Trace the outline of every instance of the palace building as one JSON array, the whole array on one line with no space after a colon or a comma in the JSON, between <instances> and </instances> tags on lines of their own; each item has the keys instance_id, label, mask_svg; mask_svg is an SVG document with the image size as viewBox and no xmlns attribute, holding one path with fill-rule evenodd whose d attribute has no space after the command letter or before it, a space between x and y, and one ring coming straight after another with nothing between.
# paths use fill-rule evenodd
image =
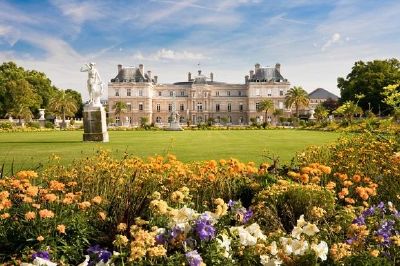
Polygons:
<instances>
[{"instance_id":1,"label":"palace building","mask_svg":"<svg viewBox=\"0 0 400 266\"><path fill-rule=\"evenodd\" d=\"M200 70L193 76L189 71L186 81L169 84L158 84L158 77L153 75L151 71L145 71L142 63L137 67L124 67L118 64L118 72L115 78L108 83L108 96L109 114L119 125L134 126L140 124L141 117L148 117L148 122L160 126L167 125L174 107L179 114L179 121L183 124L198 124L212 120L217 123L224 121L236 125L249 124L252 117L259 122L272 121L272 109L265 118L265 111L258 111L259 104L266 99L272 99L276 109L281 109L288 113L284 105L285 94L289 90L290 84L281 74L281 67L278 63L273 67L262 67L256 63L254 70L250 70L249 74L245 76L244 84L232 84L215 81L213 72L206 76ZM116 102L124 102L128 108L116 115L113 108Z\"/></svg>"}]
</instances>

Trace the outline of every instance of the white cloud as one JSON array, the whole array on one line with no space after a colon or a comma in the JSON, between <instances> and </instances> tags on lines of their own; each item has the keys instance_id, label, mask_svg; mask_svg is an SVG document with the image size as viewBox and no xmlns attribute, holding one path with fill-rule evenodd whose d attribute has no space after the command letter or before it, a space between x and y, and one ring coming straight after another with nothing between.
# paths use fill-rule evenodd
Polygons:
<instances>
[{"instance_id":1,"label":"white cloud","mask_svg":"<svg viewBox=\"0 0 400 266\"><path fill-rule=\"evenodd\" d=\"M328 41L322 46L321 51L324 51L332 45L340 41L341 37L342 36L338 33L334 33Z\"/></svg>"},{"instance_id":2,"label":"white cloud","mask_svg":"<svg viewBox=\"0 0 400 266\"><path fill-rule=\"evenodd\" d=\"M8 26L0 25L0 40L3 39L11 46L13 46L19 39L19 31L14 29L10 26Z\"/></svg>"},{"instance_id":3,"label":"white cloud","mask_svg":"<svg viewBox=\"0 0 400 266\"><path fill-rule=\"evenodd\" d=\"M148 61L186 61L201 60L210 59L204 55L200 53L188 52L190 51L183 50L182 52L176 51L169 49L163 48L152 54L143 55L141 52L136 52L133 56L133 58L137 60Z\"/></svg>"},{"instance_id":4,"label":"white cloud","mask_svg":"<svg viewBox=\"0 0 400 266\"><path fill-rule=\"evenodd\" d=\"M63 15L68 17L74 22L78 24L84 23L85 21L96 20L104 16L101 11L101 6L96 2L79 2L59 0L53 0L52 3L61 11Z\"/></svg>"}]
</instances>

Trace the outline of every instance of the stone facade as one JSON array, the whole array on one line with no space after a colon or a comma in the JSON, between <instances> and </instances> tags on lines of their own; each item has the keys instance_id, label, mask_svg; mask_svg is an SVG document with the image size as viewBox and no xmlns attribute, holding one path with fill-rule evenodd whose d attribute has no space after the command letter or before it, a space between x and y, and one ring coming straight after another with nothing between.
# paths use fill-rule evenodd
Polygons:
<instances>
[{"instance_id":1,"label":"stone facade","mask_svg":"<svg viewBox=\"0 0 400 266\"><path fill-rule=\"evenodd\" d=\"M275 67L262 67L257 63L245 78L245 84L231 84L214 81L214 73L206 76L199 70L196 76L188 73L187 81L170 84L158 84L158 76L152 76L151 71L144 72L144 68L142 64L137 67L123 67L118 64L118 75L108 83L108 101L110 117L115 119L116 123L120 125L132 126L139 125L141 117L147 117L149 122L160 126L167 125L174 103L180 115L180 124L197 124L208 121L211 117L217 123L227 120L230 124L249 124L251 118L255 118L260 122L272 120L272 109L268 114L268 118L264 118L266 112L258 112L257 107L260 102L266 99L274 100L275 109L282 109L287 113L291 112L284 107L285 94L289 90L290 84L280 73L280 64L276 64ZM115 115L114 104L120 101L127 103L127 109L118 116Z\"/></svg>"}]
</instances>

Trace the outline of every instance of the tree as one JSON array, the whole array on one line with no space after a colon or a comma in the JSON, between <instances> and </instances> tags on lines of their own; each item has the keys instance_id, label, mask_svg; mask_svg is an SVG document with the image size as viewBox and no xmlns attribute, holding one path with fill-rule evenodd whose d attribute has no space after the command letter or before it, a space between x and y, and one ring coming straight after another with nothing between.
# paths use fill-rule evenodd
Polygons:
<instances>
[{"instance_id":1,"label":"tree","mask_svg":"<svg viewBox=\"0 0 400 266\"><path fill-rule=\"evenodd\" d=\"M30 120L33 115L31 109L39 107L40 101L40 97L34 92L32 87L25 79L20 79L15 81L13 80L7 81L4 87L4 106L7 115L15 117L19 119L19 123L21 124L21 119Z\"/></svg>"},{"instance_id":2,"label":"tree","mask_svg":"<svg viewBox=\"0 0 400 266\"><path fill-rule=\"evenodd\" d=\"M268 110L273 109L274 107L274 103L271 99L267 99L260 102L258 111L265 111L265 115L264 122L267 123L267 118Z\"/></svg>"},{"instance_id":3,"label":"tree","mask_svg":"<svg viewBox=\"0 0 400 266\"><path fill-rule=\"evenodd\" d=\"M83 104L82 97L80 93L74 90L68 89L64 91L66 92L66 93L71 95L74 99L77 107L78 109L75 115L75 117L77 117L81 118L83 115ZM107 113L107 110L106 111Z\"/></svg>"},{"instance_id":4,"label":"tree","mask_svg":"<svg viewBox=\"0 0 400 266\"><path fill-rule=\"evenodd\" d=\"M114 110L115 117L119 116L125 112L126 112L127 108L127 104L125 102L121 101L117 101L117 103L116 101L112 107L113 111ZM121 120L120 118L120 122L121 124Z\"/></svg>"},{"instance_id":5,"label":"tree","mask_svg":"<svg viewBox=\"0 0 400 266\"><path fill-rule=\"evenodd\" d=\"M309 104L309 98L308 94L302 87L298 86L294 86L293 88L289 89L290 90L286 93L285 100L285 104L286 108L292 108L294 104L296 112L296 116L299 117L299 109L302 107L307 107Z\"/></svg>"},{"instance_id":6,"label":"tree","mask_svg":"<svg viewBox=\"0 0 400 266\"><path fill-rule=\"evenodd\" d=\"M314 115L317 120L317 121L321 121L327 118L327 117L329 113L329 111L322 105L324 104L321 104L317 105L314 111L315 111Z\"/></svg>"},{"instance_id":7,"label":"tree","mask_svg":"<svg viewBox=\"0 0 400 266\"><path fill-rule=\"evenodd\" d=\"M283 109L275 109L272 115L273 115L275 123L277 123L278 119L277 118L283 115L284 112Z\"/></svg>"},{"instance_id":8,"label":"tree","mask_svg":"<svg viewBox=\"0 0 400 266\"><path fill-rule=\"evenodd\" d=\"M52 97L49 103L49 111L57 115L61 115L62 117L62 123L60 127L61 128L65 128L66 124L65 120L66 116L70 116L73 117L77 111L78 109L73 95L63 90L61 90Z\"/></svg>"},{"instance_id":9,"label":"tree","mask_svg":"<svg viewBox=\"0 0 400 266\"><path fill-rule=\"evenodd\" d=\"M149 120L149 118L147 117L140 117L140 126L143 128L147 128L147 124Z\"/></svg>"},{"instance_id":10,"label":"tree","mask_svg":"<svg viewBox=\"0 0 400 266\"><path fill-rule=\"evenodd\" d=\"M338 101L339 100L335 100L331 98L328 98L326 101L322 102L322 105L329 113L330 114L337 109L340 105Z\"/></svg>"},{"instance_id":11,"label":"tree","mask_svg":"<svg viewBox=\"0 0 400 266\"><path fill-rule=\"evenodd\" d=\"M383 88L389 85L397 83L400 79L400 62L396 59L389 59L387 60L376 60L367 62L359 61L355 63L351 71L345 79L341 77L338 78L338 88L340 89L341 97L341 103L344 103L348 101L356 101L355 95L363 94L365 97L358 102L363 111L371 109L376 114L382 111L382 113L387 114L391 112L393 108L384 102Z\"/></svg>"},{"instance_id":12,"label":"tree","mask_svg":"<svg viewBox=\"0 0 400 266\"><path fill-rule=\"evenodd\" d=\"M344 117L346 121L350 124L352 124L353 117L356 115L361 115L363 112L362 108L360 107L355 103L351 101L348 101L346 102L334 111L334 114L340 115Z\"/></svg>"}]
</instances>

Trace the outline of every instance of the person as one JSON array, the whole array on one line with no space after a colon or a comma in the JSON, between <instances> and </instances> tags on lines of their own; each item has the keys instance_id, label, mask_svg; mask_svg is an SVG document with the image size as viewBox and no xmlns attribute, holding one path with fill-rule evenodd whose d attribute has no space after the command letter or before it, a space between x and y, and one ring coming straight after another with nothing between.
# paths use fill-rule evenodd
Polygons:
<instances>
[{"instance_id":1,"label":"person","mask_svg":"<svg viewBox=\"0 0 400 266\"><path fill-rule=\"evenodd\" d=\"M89 97L89 103L95 105L101 105L100 100L100 98L103 92L103 82L102 82L99 74L95 66L95 63L90 63L83 66L82 66L80 71L83 72L88 72L87 89L88 87ZM100 87L100 89L96 88Z\"/></svg>"}]
</instances>

